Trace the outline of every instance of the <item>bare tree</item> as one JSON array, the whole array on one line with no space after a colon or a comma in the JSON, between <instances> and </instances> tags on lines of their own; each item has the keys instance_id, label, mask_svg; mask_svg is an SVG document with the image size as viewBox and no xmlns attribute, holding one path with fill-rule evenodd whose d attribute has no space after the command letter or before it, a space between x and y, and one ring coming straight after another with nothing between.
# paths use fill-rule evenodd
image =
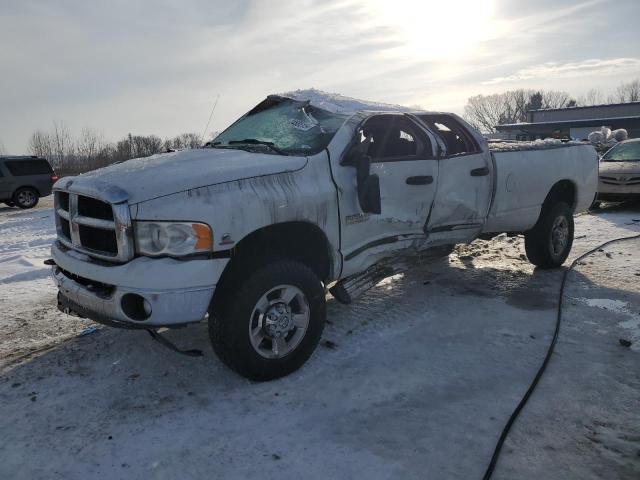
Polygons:
<instances>
[{"instance_id":1,"label":"bare tree","mask_svg":"<svg viewBox=\"0 0 640 480\"><path fill-rule=\"evenodd\" d=\"M165 150L174 149L188 149L197 148L201 146L201 140L199 135L195 133L183 133L171 139L165 139L163 145Z\"/></svg>"},{"instance_id":2,"label":"bare tree","mask_svg":"<svg viewBox=\"0 0 640 480\"><path fill-rule=\"evenodd\" d=\"M582 95L577 98L577 106L587 106L600 105L606 102L602 91L596 88L592 88L587 91L585 95Z\"/></svg>"},{"instance_id":3,"label":"bare tree","mask_svg":"<svg viewBox=\"0 0 640 480\"><path fill-rule=\"evenodd\" d=\"M200 146L200 140L198 135L194 133L184 133L163 142L160 137L153 135L142 136L129 134L117 142L106 142L102 134L90 128L84 128L78 137L74 137L62 122L54 122L52 130L48 132L40 130L35 131L29 139L28 149L31 154L40 156L49 159L59 175L77 174L103 167L116 162L120 162L139 157L145 157L163 152L168 148L196 148Z\"/></svg>"},{"instance_id":4,"label":"bare tree","mask_svg":"<svg viewBox=\"0 0 640 480\"><path fill-rule=\"evenodd\" d=\"M611 96L609 98L610 103L624 103L635 102L640 101L640 78L635 80L627 83L623 83L617 87L616 92Z\"/></svg>"},{"instance_id":5,"label":"bare tree","mask_svg":"<svg viewBox=\"0 0 640 480\"><path fill-rule=\"evenodd\" d=\"M132 143L132 150L133 158L150 156L162 151L162 140L158 136L152 135L147 136L134 136L129 138Z\"/></svg>"},{"instance_id":6,"label":"bare tree","mask_svg":"<svg viewBox=\"0 0 640 480\"><path fill-rule=\"evenodd\" d=\"M50 135L51 153L49 160L53 163L54 166L63 167L66 165L68 157L72 156L74 152L74 148L71 133L63 122L54 120L53 129Z\"/></svg>"},{"instance_id":7,"label":"bare tree","mask_svg":"<svg viewBox=\"0 0 640 480\"><path fill-rule=\"evenodd\" d=\"M75 142L75 152L79 160L91 164L100 154L106 145L104 138L100 133L92 129L84 127L82 130L79 137Z\"/></svg>"},{"instance_id":8,"label":"bare tree","mask_svg":"<svg viewBox=\"0 0 640 480\"><path fill-rule=\"evenodd\" d=\"M575 103L567 92L550 90L551 91L542 91L542 97L543 103L542 108L545 109L561 108L569 106L570 103Z\"/></svg>"},{"instance_id":9,"label":"bare tree","mask_svg":"<svg viewBox=\"0 0 640 480\"><path fill-rule=\"evenodd\" d=\"M501 124L517 123L526 121L526 112L531 109L542 108L541 93L530 90L519 89L498 94L484 95L479 95L469 98L465 110L465 118L473 125L480 130L487 133L491 133L495 132L495 126Z\"/></svg>"},{"instance_id":10,"label":"bare tree","mask_svg":"<svg viewBox=\"0 0 640 480\"><path fill-rule=\"evenodd\" d=\"M4 155L6 154L6 150L4 145L1 140L0 143L0 155Z\"/></svg>"},{"instance_id":11,"label":"bare tree","mask_svg":"<svg viewBox=\"0 0 640 480\"><path fill-rule=\"evenodd\" d=\"M28 150L30 154L49 159L52 157L52 145L51 136L47 133L40 130L36 130L31 136L28 142Z\"/></svg>"},{"instance_id":12,"label":"bare tree","mask_svg":"<svg viewBox=\"0 0 640 480\"><path fill-rule=\"evenodd\" d=\"M527 122L527 111L546 108L560 108L568 106L572 106L576 103L567 92L559 91L541 91L518 89L499 94L485 95L479 95L469 98L465 110L464 116L470 123L483 132L488 133L495 133L495 126L501 124Z\"/></svg>"},{"instance_id":13,"label":"bare tree","mask_svg":"<svg viewBox=\"0 0 640 480\"><path fill-rule=\"evenodd\" d=\"M507 123L506 118L507 103L504 94L493 94L489 95L477 95L469 98L464 109L464 115L467 121L479 130L488 133L492 133L496 131L495 126L502 123Z\"/></svg>"}]
</instances>

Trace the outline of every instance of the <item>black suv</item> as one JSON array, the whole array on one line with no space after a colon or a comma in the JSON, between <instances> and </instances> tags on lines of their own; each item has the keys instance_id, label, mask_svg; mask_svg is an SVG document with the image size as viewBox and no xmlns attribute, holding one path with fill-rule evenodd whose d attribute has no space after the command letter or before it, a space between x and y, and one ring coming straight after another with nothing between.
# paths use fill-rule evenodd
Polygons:
<instances>
[{"instance_id":1,"label":"black suv","mask_svg":"<svg viewBox=\"0 0 640 480\"><path fill-rule=\"evenodd\" d=\"M51 195L53 183L59 179L46 159L34 156L0 156L0 201L10 206L17 206L24 209L36 207L40 197Z\"/></svg>"}]
</instances>

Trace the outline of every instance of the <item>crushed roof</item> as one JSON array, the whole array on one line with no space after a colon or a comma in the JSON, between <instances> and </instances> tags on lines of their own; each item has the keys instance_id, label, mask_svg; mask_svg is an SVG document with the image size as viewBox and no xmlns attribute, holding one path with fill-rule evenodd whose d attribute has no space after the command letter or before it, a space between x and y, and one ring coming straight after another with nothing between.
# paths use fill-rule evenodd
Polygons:
<instances>
[{"instance_id":1,"label":"crushed roof","mask_svg":"<svg viewBox=\"0 0 640 480\"><path fill-rule=\"evenodd\" d=\"M357 99L334 93L330 93L315 89L307 89L303 90L298 90L282 93L277 95L299 101L309 101L313 106L336 113L347 114L352 114L361 111L379 111L402 112L414 112L419 110L397 105Z\"/></svg>"}]
</instances>

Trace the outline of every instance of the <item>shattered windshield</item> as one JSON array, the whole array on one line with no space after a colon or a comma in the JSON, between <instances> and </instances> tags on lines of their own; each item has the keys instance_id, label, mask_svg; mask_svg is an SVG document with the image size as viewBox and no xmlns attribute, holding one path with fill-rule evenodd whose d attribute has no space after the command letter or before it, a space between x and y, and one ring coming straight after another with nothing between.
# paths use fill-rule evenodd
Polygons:
<instances>
[{"instance_id":1,"label":"shattered windshield","mask_svg":"<svg viewBox=\"0 0 640 480\"><path fill-rule=\"evenodd\" d=\"M247 150L284 155L312 155L319 152L325 148L348 116L331 112L315 107L304 101L296 101L288 98L271 96L257 106L215 138L209 145L215 148L239 148Z\"/></svg>"},{"instance_id":2,"label":"shattered windshield","mask_svg":"<svg viewBox=\"0 0 640 480\"><path fill-rule=\"evenodd\" d=\"M622 143L613 147L602 156L603 161L619 161L623 162L636 161L640 161L640 142L632 142L628 143Z\"/></svg>"}]
</instances>

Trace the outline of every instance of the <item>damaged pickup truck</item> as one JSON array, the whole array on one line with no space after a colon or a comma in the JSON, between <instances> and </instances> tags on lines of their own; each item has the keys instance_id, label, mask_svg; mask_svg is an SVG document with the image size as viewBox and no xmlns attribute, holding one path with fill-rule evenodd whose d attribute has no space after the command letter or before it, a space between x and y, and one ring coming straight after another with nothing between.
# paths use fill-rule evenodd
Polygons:
<instances>
[{"instance_id":1,"label":"damaged pickup truck","mask_svg":"<svg viewBox=\"0 0 640 480\"><path fill-rule=\"evenodd\" d=\"M341 302L347 303L393 271L394 265L414 256L448 252L453 245L504 232L524 234L528 260L543 269L561 266L573 245L573 213L588 209L595 197L598 178L598 157L591 145L553 145L542 142L492 149L481 135L455 114L416 111L305 91L288 94L269 96L201 149L175 152L134 160L58 181L54 187L57 239L52 248L52 265L60 309L113 326L153 330L207 320L212 347L224 363L247 378L263 380L281 377L299 368L317 347L325 322L327 289Z\"/></svg>"}]
</instances>

